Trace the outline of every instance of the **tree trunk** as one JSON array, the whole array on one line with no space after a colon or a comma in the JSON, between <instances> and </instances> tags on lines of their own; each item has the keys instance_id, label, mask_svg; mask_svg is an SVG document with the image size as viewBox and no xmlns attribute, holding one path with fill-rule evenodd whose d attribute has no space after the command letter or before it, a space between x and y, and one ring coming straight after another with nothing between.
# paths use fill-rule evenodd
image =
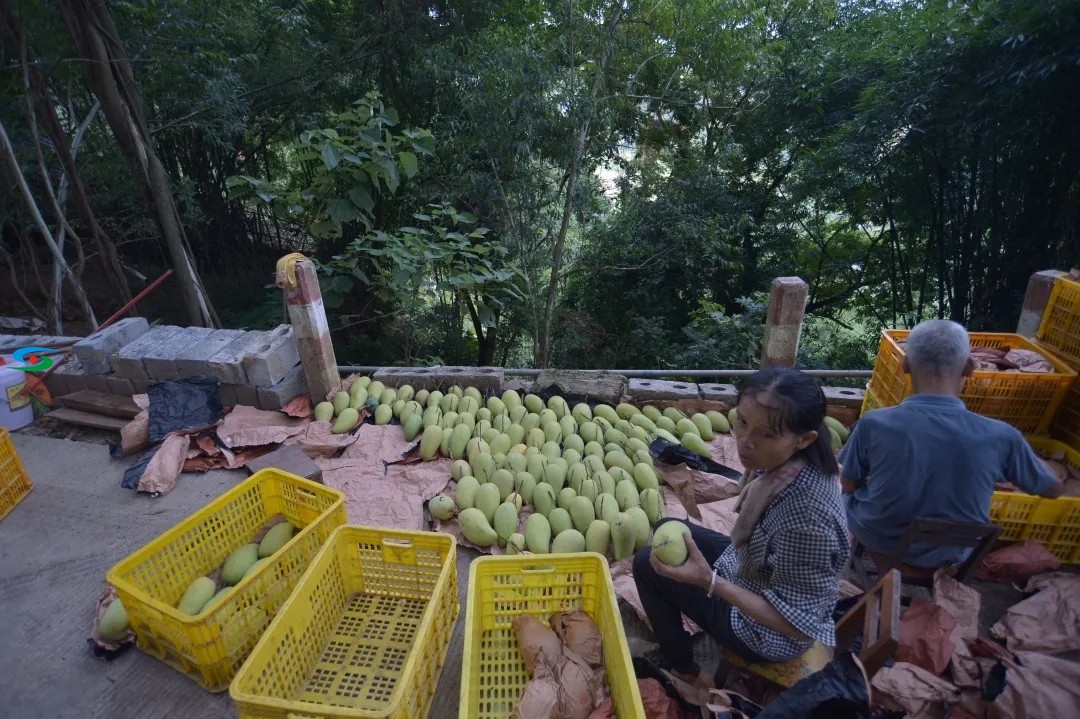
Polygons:
<instances>
[{"instance_id":1,"label":"tree trunk","mask_svg":"<svg viewBox=\"0 0 1080 719\"><path fill-rule=\"evenodd\" d=\"M560 227L553 245L551 270L539 335L535 344L536 350L534 360L537 367L544 368L548 366L551 348L551 332L565 243L573 210L573 199L580 173L584 150L587 144L597 99L604 84L604 73L613 53L613 39L624 14L624 6L621 2L616 7L607 27L607 38L599 58L587 108L581 121L567 174L567 179Z\"/></svg>"},{"instance_id":2,"label":"tree trunk","mask_svg":"<svg viewBox=\"0 0 1080 719\"><path fill-rule=\"evenodd\" d=\"M55 262L60 264L62 270L67 277L88 321L92 330L96 330L98 325L92 308L81 283L66 262L56 243L48 226L45 222L22 173L15 153L2 122L0 122L0 147L8 164L14 180L17 184L38 229L53 255Z\"/></svg>"},{"instance_id":3,"label":"tree trunk","mask_svg":"<svg viewBox=\"0 0 1080 719\"><path fill-rule=\"evenodd\" d=\"M164 238L172 260L189 320L192 325L216 326L216 318L194 266L167 175L151 142L140 99L126 54L108 8L103 0L71 0L56 3L76 50L84 61L89 84L101 103L103 111L130 168L134 179Z\"/></svg>"}]
</instances>

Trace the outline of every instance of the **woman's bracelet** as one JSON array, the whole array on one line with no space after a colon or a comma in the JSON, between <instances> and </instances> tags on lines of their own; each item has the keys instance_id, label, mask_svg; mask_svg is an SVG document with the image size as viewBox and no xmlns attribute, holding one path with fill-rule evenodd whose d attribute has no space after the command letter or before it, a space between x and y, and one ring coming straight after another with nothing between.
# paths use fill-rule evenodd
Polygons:
<instances>
[{"instance_id":1,"label":"woman's bracelet","mask_svg":"<svg viewBox=\"0 0 1080 719\"><path fill-rule=\"evenodd\" d=\"M715 586L717 578L717 571L715 567L714 567L711 574L711 578L707 594L707 598L713 598L714 594Z\"/></svg>"}]
</instances>

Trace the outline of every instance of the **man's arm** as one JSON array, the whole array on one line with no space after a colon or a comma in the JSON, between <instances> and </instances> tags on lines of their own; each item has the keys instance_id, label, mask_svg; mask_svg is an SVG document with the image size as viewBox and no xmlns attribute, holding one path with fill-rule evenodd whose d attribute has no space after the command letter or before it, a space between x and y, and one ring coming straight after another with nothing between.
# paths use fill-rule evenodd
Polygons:
<instances>
[{"instance_id":1,"label":"man's arm","mask_svg":"<svg viewBox=\"0 0 1080 719\"><path fill-rule=\"evenodd\" d=\"M870 470L868 454L866 450L868 429L866 421L860 421L855 426L842 450L838 459L840 466L840 479L842 490L845 494L851 494L866 481Z\"/></svg>"},{"instance_id":2,"label":"man's arm","mask_svg":"<svg viewBox=\"0 0 1080 719\"><path fill-rule=\"evenodd\" d=\"M1006 479L1027 494L1035 495L1047 498L1055 498L1063 495L1064 485L1037 455L1020 433L1016 432L1009 445L1006 461Z\"/></svg>"}]
</instances>

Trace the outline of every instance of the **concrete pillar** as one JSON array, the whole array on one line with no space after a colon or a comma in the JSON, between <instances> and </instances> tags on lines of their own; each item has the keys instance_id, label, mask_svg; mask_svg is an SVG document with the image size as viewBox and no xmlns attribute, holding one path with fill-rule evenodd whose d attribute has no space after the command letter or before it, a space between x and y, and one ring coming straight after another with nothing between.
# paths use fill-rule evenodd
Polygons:
<instances>
[{"instance_id":1,"label":"concrete pillar","mask_svg":"<svg viewBox=\"0 0 1080 719\"><path fill-rule=\"evenodd\" d=\"M762 351L761 368L777 366L795 366L808 293L808 285L799 277L780 277L773 279L770 290L770 299Z\"/></svg>"},{"instance_id":2,"label":"concrete pillar","mask_svg":"<svg viewBox=\"0 0 1080 719\"><path fill-rule=\"evenodd\" d=\"M1055 278L1066 273L1056 270L1048 270L1035 273L1030 276L1016 332L1019 335L1030 338L1035 337L1040 325L1044 311L1049 301Z\"/></svg>"},{"instance_id":3,"label":"concrete pillar","mask_svg":"<svg viewBox=\"0 0 1080 719\"><path fill-rule=\"evenodd\" d=\"M283 267L292 264L287 257L280 265L276 283L283 289L309 393L314 403L324 401L328 393L340 386L340 377L315 267L311 261L303 259L294 263L294 277Z\"/></svg>"}]
</instances>

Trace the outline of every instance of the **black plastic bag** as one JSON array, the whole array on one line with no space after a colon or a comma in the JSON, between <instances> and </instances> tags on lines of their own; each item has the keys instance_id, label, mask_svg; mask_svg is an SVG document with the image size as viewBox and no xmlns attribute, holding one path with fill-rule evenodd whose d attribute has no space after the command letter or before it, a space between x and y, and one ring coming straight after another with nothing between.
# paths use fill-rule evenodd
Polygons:
<instances>
[{"instance_id":1,"label":"black plastic bag","mask_svg":"<svg viewBox=\"0 0 1080 719\"><path fill-rule=\"evenodd\" d=\"M664 463L673 465L684 463L690 468L708 473L720 475L736 481L742 480L742 473L732 468L701 456L678 444L672 443L662 438L657 438L649 446L650 453Z\"/></svg>"},{"instance_id":2,"label":"black plastic bag","mask_svg":"<svg viewBox=\"0 0 1080 719\"><path fill-rule=\"evenodd\" d=\"M756 719L869 719L871 710L869 682L861 666L851 652L845 652L831 661L824 669L806 677L789 689L783 692L758 715Z\"/></svg>"},{"instance_id":3,"label":"black plastic bag","mask_svg":"<svg viewBox=\"0 0 1080 719\"><path fill-rule=\"evenodd\" d=\"M148 433L150 446L137 462L125 471L121 484L124 489L137 489L143 473L161 445L162 440L171 433L186 430L196 430L214 425L222 419L224 415L220 399L218 379L210 377L197 377L179 380L169 380L151 385L148 394Z\"/></svg>"},{"instance_id":4,"label":"black plastic bag","mask_svg":"<svg viewBox=\"0 0 1080 719\"><path fill-rule=\"evenodd\" d=\"M215 424L224 417L219 391L219 381L212 377L197 377L180 380L169 380L152 385L149 390L149 440L151 444L157 443L174 431L200 428Z\"/></svg>"}]
</instances>

